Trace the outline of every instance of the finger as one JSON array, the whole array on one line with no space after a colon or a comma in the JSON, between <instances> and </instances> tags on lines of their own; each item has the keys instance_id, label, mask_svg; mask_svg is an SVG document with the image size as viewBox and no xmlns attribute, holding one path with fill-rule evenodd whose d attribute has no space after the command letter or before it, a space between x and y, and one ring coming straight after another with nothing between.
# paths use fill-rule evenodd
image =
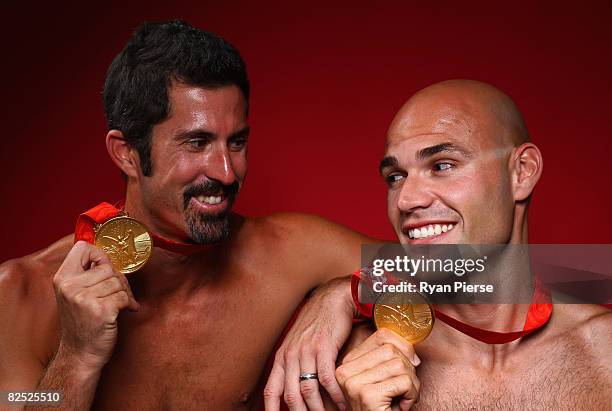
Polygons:
<instances>
[{"instance_id":1,"label":"finger","mask_svg":"<svg viewBox=\"0 0 612 411\"><path fill-rule=\"evenodd\" d=\"M372 388L371 392L377 392L381 394L386 398L391 399L401 396L403 401L415 404L418 398L418 392L413 382L412 378L408 375L399 375L368 386Z\"/></svg>"},{"instance_id":2,"label":"finger","mask_svg":"<svg viewBox=\"0 0 612 411\"><path fill-rule=\"evenodd\" d=\"M322 351L317 354L316 362L317 360L317 373L318 371L319 382L327 392L332 400L341 411L347 409L347 402L335 376L335 362L333 353L326 351Z\"/></svg>"},{"instance_id":3,"label":"finger","mask_svg":"<svg viewBox=\"0 0 612 411\"><path fill-rule=\"evenodd\" d=\"M420 360L416 354L412 345L405 339L391 330L385 328L381 328L365 340L359 347L347 354L347 355L344 359L345 362L353 360L380 346L387 344L391 344L396 347L416 366L420 365Z\"/></svg>"},{"instance_id":4,"label":"finger","mask_svg":"<svg viewBox=\"0 0 612 411\"><path fill-rule=\"evenodd\" d=\"M77 241L69 252L60 269L63 272L72 274L76 274L84 271L90 268L92 261L96 265L107 264L111 264L109 257L104 251L97 247L84 241Z\"/></svg>"},{"instance_id":5,"label":"finger","mask_svg":"<svg viewBox=\"0 0 612 411\"><path fill-rule=\"evenodd\" d=\"M405 355L394 346L390 344L385 344L349 362L346 362L336 369L336 374L341 383L345 383L349 379L355 376L370 370L377 370L384 367L384 364L395 361L397 366L408 365L414 368ZM378 381L371 380L365 383L373 383Z\"/></svg>"},{"instance_id":6,"label":"finger","mask_svg":"<svg viewBox=\"0 0 612 411\"><path fill-rule=\"evenodd\" d=\"M57 290L61 290L61 294L77 294L84 291L86 289L115 276L116 274L110 265L101 265L80 275L70 276L67 278L61 276L59 273L54 276L54 284Z\"/></svg>"},{"instance_id":7,"label":"finger","mask_svg":"<svg viewBox=\"0 0 612 411\"><path fill-rule=\"evenodd\" d=\"M361 385L374 384L380 383L395 377L405 375L410 377L415 374L414 367L408 362L400 357L397 357L393 359L382 363L374 367L357 374L347 380L347 384L350 380L351 383L357 382Z\"/></svg>"},{"instance_id":8,"label":"finger","mask_svg":"<svg viewBox=\"0 0 612 411\"><path fill-rule=\"evenodd\" d=\"M314 379L311 379L300 381L299 382L300 393L306 405L308 410L315 411L324 411L322 399L319 390L319 384L318 377ZM301 373L317 373L317 366L314 352L310 350L304 350L299 360Z\"/></svg>"},{"instance_id":9,"label":"finger","mask_svg":"<svg viewBox=\"0 0 612 411\"><path fill-rule=\"evenodd\" d=\"M124 309L129 307L130 302L129 301L129 297L125 289L117 292L101 299L105 302L109 302L116 310L115 314ZM116 319L116 314L115 317Z\"/></svg>"},{"instance_id":10,"label":"finger","mask_svg":"<svg viewBox=\"0 0 612 411\"><path fill-rule=\"evenodd\" d=\"M129 305L129 298L127 292L122 290L115 293L105 297L98 299L102 307L102 313L105 323L111 325L116 326L118 316L120 311L128 307Z\"/></svg>"},{"instance_id":11,"label":"finger","mask_svg":"<svg viewBox=\"0 0 612 411\"><path fill-rule=\"evenodd\" d=\"M297 410L306 410L306 407L300 393L299 383L300 367L298 354L293 350L289 349L285 354L284 362L285 366L284 400L290 411Z\"/></svg>"},{"instance_id":12,"label":"finger","mask_svg":"<svg viewBox=\"0 0 612 411\"><path fill-rule=\"evenodd\" d=\"M359 357L379 347L381 344L379 343L380 339L379 330L370 336L358 346L345 355L342 363L350 362Z\"/></svg>"},{"instance_id":13,"label":"finger","mask_svg":"<svg viewBox=\"0 0 612 411\"><path fill-rule=\"evenodd\" d=\"M99 298L103 298L120 291L126 291L124 285L121 281L117 276L113 276L109 278L83 290L83 292L95 297Z\"/></svg>"},{"instance_id":14,"label":"finger","mask_svg":"<svg viewBox=\"0 0 612 411\"><path fill-rule=\"evenodd\" d=\"M282 361L275 361L263 393L265 410L268 411L280 411L280 398L282 397L284 386L284 381L285 375Z\"/></svg>"},{"instance_id":15,"label":"finger","mask_svg":"<svg viewBox=\"0 0 612 411\"><path fill-rule=\"evenodd\" d=\"M128 306L126 307L132 311L138 311L140 307L139 303L134 298L127 280L124 275L118 274L113 276L90 287L86 288L86 292L98 298L103 298L115 293L122 291L126 292L128 299Z\"/></svg>"},{"instance_id":16,"label":"finger","mask_svg":"<svg viewBox=\"0 0 612 411\"><path fill-rule=\"evenodd\" d=\"M408 409L418 402L420 397L420 392L421 384L419 379L417 375L416 374L416 370L414 370L414 372L408 374L412 380L412 384L416 391L416 396L414 393L408 392L404 394L404 398L403 401L407 401L410 402Z\"/></svg>"},{"instance_id":17,"label":"finger","mask_svg":"<svg viewBox=\"0 0 612 411\"><path fill-rule=\"evenodd\" d=\"M411 361L414 366L418 366L420 361L412 345L406 340L398 334L386 328L381 328L369 337L359 346L345 356L343 363L351 361L371 351L379 346L386 344L391 344L395 346Z\"/></svg>"},{"instance_id":18,"label":"finger","mask_svg":"<svg viewBox=\"0 0 612 411\"><path fill-rule=\"evenodd\" d=\"M408 411L419 401L414 399L407 400L409 399L401 399L398 404L400 411Z\"/></svg>"},{"instance_id":19,"label":"finger","mask_svg":"<svg viewBox=\"0 0 612 411\"><path fill-rule=\"evenodd\" d=\"M76 276L69 280L72 285L83 288L91 287L110 278L118 276L118 274L111 265L107 264L103 264L95 267L95 268L88 270L82 275Z\"/></svg>"},{"instance_id":20,"label":"finger","mask_svg":"<svg viewBox=\"0 0 612 411\"><path fill-rule=\"evenodd\" d=\"M124 286L127 292L130 299L130 304L128 308L132 311L137 311L140 309L140 305L135 298L131 289L129 282L124 274L118 274L118 278L120 279Z\"/></svg>"}]
</instances>

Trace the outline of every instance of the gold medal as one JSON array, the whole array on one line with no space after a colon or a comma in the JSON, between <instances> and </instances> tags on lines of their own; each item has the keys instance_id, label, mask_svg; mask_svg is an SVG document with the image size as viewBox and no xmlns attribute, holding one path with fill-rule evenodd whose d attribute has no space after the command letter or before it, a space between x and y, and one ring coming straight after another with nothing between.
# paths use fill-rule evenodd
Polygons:
<instances>
[{"instance_id":1,"label":"gold medal","mask_svg":"<svg viewBox=\"0 0 612 411\"><path fill-rule=\"evenodd\" d=\"M383 328L387 328L395 332L403 337L409 342L414 345L424 340L430 333L433 327L435 318L433 309L424 296L416 291L412 293L386 293L381 295L374 306L373 313L374 321L377 329Z\"/></svg>"},{"instance_id":2,"label":"gold medal","mask_svg":"<svg viewBox=\"0 0 612 411\"><path fill-rule=\"evenodd\" d=\"M120 272L124 274L132 273L142 268L151 255L152 247L152 240L146 228L138 221L125 215L119 215L94 228L95 234L95 245L107 253L114 267Z\"/></svg>"}]
</instances>

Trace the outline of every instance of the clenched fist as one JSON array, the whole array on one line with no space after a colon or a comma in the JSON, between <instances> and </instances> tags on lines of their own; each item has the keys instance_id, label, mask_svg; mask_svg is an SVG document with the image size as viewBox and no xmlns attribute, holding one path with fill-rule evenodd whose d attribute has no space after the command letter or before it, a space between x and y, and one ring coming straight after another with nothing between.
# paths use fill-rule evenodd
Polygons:
<instances>
[{"instance_id":1,"label":"clenched fist","mask_svg":"<svg viewBox=\"0 0 612 411\"><path fill-rule=\"evenodd\" d=\"M60 318L60 348L91 369L100 370L110 360L117 338L117 318L120 311L127 308L133 311L139 310L139 305L135 300L126 277L115 270L108 256L100 249L84 241L80 241L75 244L54 276L53 280Z\"/></svg>"},{"instance_id":2,"label":"clenched fist","mask_svg":"<svg viewBox=\"0 0 612 411\"><path fill-rule=\"evenodd\" d=\"M360 345L348 353L344 358L341 366L336 369L336 377L353 411L378 410L376 411L408 410L418 401L420 386L415 367L419 365L420 361L411 344L392 331L382 328L373 334Z\"/></svg>"}]
</instances>

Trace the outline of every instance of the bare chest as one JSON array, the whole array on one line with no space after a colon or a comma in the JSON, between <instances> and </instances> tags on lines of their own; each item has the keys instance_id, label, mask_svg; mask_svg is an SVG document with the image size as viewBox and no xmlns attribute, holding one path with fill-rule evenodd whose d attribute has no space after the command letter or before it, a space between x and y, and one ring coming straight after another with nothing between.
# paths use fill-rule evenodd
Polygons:
<instances>
[{"instance_id":1,"label":"bare chest","mask_svg":"<svg viewBox=\"0 0 612 411\"><path fill-rule=\"evenodd\" d=\"M120 318L119 338L112 358L105 368L97 389L93 409L108 409L181 410L198 409L233 410L250 408L260 393L259 380L277 337L292 310L290 306L276 310L263 303L265 299L247 301L238 296L230 299L221 298L202 305L150 313L145 321L133 321L128 318Z\"/></svg>"},{"instance_id":2,"label":"bare chest","mask_svg":"<svg viewBox=\"0 0 612 411\"><path fill-rule=\"evenodd\" d=\"M612 409L612 399L609 393L611 386L610 375L605 373L597 364L587 358L580 358L578 351L553 349L533 356L526 356L512 367L501 370L478 371L454 366L452 364L440 365L433 363L422 366L418 373L422 386L420 400L416 410L540 410L544 409L575 410Z\"/></svg>"}]
</instances>

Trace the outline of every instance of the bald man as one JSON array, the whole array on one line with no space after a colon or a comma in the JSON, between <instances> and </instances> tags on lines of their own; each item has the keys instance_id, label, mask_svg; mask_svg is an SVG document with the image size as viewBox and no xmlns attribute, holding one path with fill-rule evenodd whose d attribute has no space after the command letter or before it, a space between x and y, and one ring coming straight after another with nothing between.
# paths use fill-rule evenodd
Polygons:
<instances>
[{"instance_id":1,"label":"bald man","mask_svg":"<svg viewBox=\"0 0 612 411\"><path fill-rule=\"evenodd\" d=\"M476 81L454 80L433 85L415 94L398 112L389 129L385 155L380 166L380 173L388 185L388 216L401 244L528 244L527 214L529 201L542 172L543 163L540 151L530 140L522 116L511 99L496 88ZM612 312L596 305L554 305L551 318L542 328L526 337L503 344L488 344L463 333L441 321L436 321L431 334L425 341L413 347L394 333L382 330L368 337L354 333L355 342L336 371L336 377L351 407L356 410L416 409L420 410L473 409L503 410L520 409L612 409ZM489 331L523 330L528 304L471 305L439 305L440 311L464 323ZM505 292L533 295L533 283L515 280ZM435 225L446 226L446 230L438 230Z\"/></svg>"}]
</instances>

